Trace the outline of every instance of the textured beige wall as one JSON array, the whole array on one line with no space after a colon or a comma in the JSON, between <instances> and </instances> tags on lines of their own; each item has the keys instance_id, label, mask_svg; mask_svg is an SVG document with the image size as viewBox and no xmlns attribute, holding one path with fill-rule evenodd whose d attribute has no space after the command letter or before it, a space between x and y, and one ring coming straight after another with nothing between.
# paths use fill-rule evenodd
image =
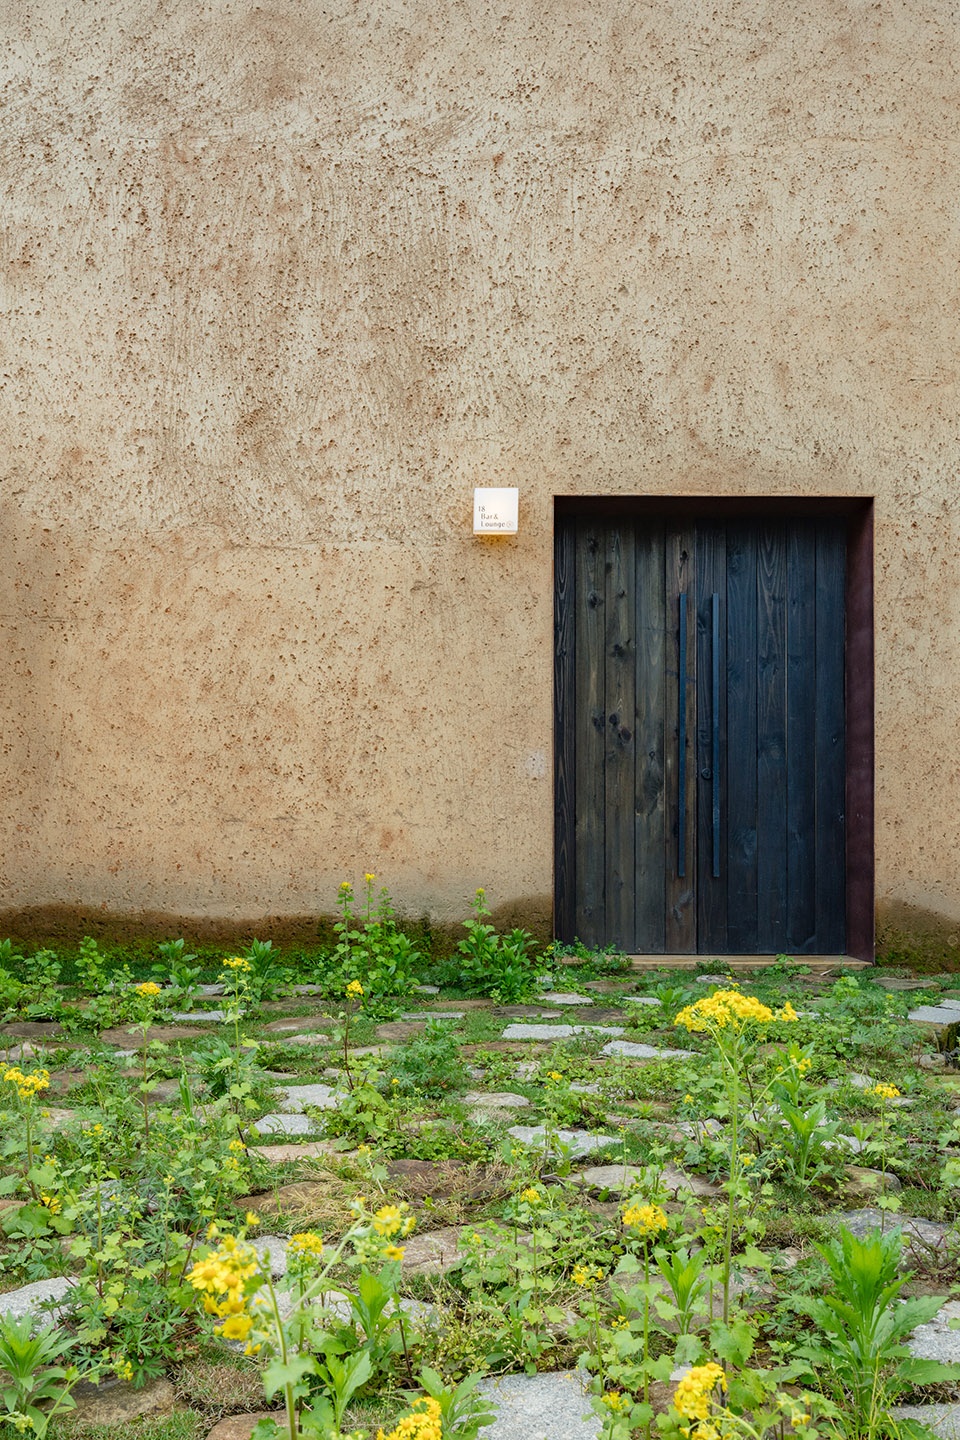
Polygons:
<instances>
[{"instance_id":1,"label":"textured beige wall","mask_svg":"<svg viewBox=\"0 0 960 1440\"><path fill-rule=\"evenodd\" d=\"M875 494L877 526L878 898L960 923L958 736L960 623L957 399L960 328L957 183L960 21L948 0L814 0L805 8L752 0L613 0L401 3L149 4L141 0L2 0L2 330L0 334L0 621L2 629L0 908L57 903L240 917L329 909L338 881L374 868L411 912L458 915L477 882L497 901L548 904L552 862L551 716L552 498L555 494ZM469 534L474 484L520 486L520 538L482 543Z\"/></svg>"}]
</instances>

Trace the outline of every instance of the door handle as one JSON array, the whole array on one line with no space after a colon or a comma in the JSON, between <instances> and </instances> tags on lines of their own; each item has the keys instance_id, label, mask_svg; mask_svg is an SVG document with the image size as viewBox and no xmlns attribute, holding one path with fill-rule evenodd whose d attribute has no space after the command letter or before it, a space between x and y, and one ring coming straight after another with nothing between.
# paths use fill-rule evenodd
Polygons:
<instances>
[{"instance_id":1,"label":"door handle","mask_svg":"<svg viewBox=\"0 0 960 1440\"><path fill-rule=\"evenodd\" d=\"M685 878L686 818L686 717L687 657L687 593L682 591L679 595L678 733L678 848L677 869L678 877Z\"/></svg>"},{"instance_id":2,"label":"door handle","mask_svg":"<svg viewBox=\"0 0 960 1440\"><path fill-rule=\"evenodd\" d=\"M718 593L712 593L711 600L712 659L712 738L711 753L712 783L712 874L715 879L720 877L720 748L719 714L720 692L719 657L719 612L720 598Z\"/></svg>"}]
</instances>

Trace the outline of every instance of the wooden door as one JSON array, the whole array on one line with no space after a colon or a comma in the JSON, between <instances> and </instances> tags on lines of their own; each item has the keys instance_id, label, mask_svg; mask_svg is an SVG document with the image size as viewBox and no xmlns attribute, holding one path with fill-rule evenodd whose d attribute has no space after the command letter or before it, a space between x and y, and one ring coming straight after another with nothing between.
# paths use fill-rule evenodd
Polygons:
<instances>
[{"instance_id":1,"label":"wooden door","mask_svg":"<svg viewBox=\"0 0 960 1440\"><path fill-rule=\"evenodd\" d=\"M674 520L669 518L568 519L558 527L556 577L557 926L561 937L638 953L841 953L845 924L844 835L844 614L845 528L841 519Z\"/></svg>"}]
</instances>

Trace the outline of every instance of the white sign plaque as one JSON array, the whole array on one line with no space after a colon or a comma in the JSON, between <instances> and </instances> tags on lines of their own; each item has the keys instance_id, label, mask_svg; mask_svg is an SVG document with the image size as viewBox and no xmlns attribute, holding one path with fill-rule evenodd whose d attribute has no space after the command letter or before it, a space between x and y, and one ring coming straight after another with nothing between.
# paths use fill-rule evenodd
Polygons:
<instances>
[{"instance_id":1,"label":"white sign plaque","mask_svg":"<svg viewBox=\"0 0 960 1440\"><path fill-rule=\"evenodd\" d=\"M477 487L474 491L474 534L518 534L519 490L515 487Z\"/></svg>"}]
</instances>

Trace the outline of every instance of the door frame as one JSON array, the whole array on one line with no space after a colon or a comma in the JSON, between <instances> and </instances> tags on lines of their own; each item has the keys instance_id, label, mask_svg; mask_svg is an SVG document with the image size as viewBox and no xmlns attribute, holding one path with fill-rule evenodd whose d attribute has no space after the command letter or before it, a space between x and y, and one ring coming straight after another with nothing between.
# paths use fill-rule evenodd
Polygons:
<instances>
[{"instance_id":1,"label":"door frame","mask_svg":"<svg viewBox=\"0 0 960 1440\"><path fill-rule=\"evenodd\" d=\"M572 520L580 516L598 520L610 517L681 516L690 525L701 519L773 518L777 519L839 517L846 520L845 640L845 841L846 955L871 962L875 959L875 836L874 813L875 755L874 602L874 497L785 498L766 496L723 497L703 496L554 496L554 934L573 940L576 861L573 726L560 726L561 705L573 688L572 606L560 607L559 598L572 579Z\"/></svg>"}]
</instances>

